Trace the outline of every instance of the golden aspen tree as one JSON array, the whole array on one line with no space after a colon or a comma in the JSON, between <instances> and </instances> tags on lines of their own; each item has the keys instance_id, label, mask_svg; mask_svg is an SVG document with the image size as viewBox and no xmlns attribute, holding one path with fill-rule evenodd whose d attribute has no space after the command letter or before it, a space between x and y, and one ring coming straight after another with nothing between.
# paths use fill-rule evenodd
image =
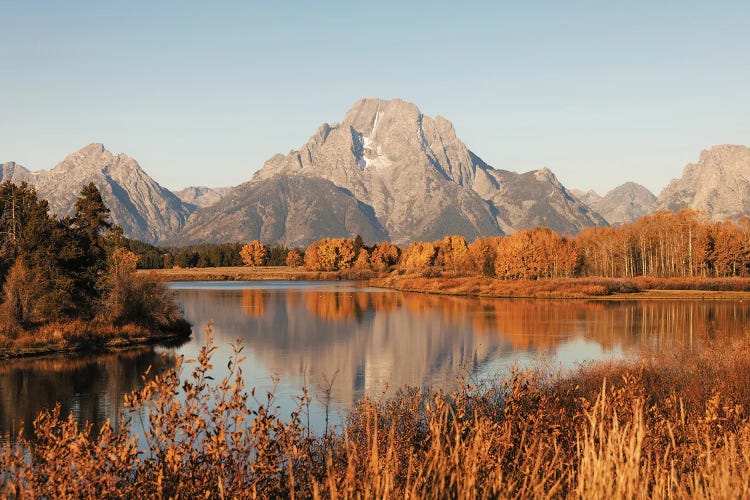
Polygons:
<instances>
[{"instance_id":1,"label":"golden aspen tree","mask_svg":"<svg viewBox=\"0 0 750 500\"><path fill-rule=\"evenodd\" d=\"M377 271L383 271L394 265L398 262L400 253L398 247L388 242L380 242L375 245L371 257L371 264L373 269Z\"/></svg>"},{"instance_id":2,"label":"golden aspen tree","mask_svg":"<svg viewBox=\"0 0 750 500\"><path fill-rule=\"evenodd\" d=\"M287 254L285 261L287 266L292 268L296 268L302 265L303 261L302 257L299 251L295 250L290 250Z\"/></svg>"},{"instance_id":3,"label":"golden aspen tree","mask_svg":"<svg viewBox=\"0 0 750 500\"><path fill-rule=\"evenodd\" d=\"M418 271L426 269L433 265L437 254L437 249L433 243L427 242L413 242L404 251L401 257L401 267L408 271Z\"/></svg>"},{"instance_id":4,"label":"golden aspen tree","mask_svg":"<svg viewBox=\"0 0 750 500\"><path fill-rule=\"evenodd\" d=\"M260 266L264 264L268 252L267 247L257 240L253 240L242 247L240 251L240 256L246 266Z\"/></svg>"}]
</instances>

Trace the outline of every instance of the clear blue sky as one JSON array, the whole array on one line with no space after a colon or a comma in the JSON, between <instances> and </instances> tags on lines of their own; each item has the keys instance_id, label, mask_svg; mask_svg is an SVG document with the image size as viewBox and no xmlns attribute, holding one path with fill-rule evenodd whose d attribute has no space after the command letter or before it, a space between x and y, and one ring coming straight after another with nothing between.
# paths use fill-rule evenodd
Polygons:
<instances>
[{"instance_id":1,"label":"clear blue sky","mask_svg":"<svg viewBox=\"0 0 750 500\"><path fill-rule=\"evenodd\" d=\"M733 2L405 2L218 2L29 2L0 0L0 162L14 160L34 170L51 167L66 155L91 142L103 142L111 151L128 153L165 187L234 185L246 180L273 154L300 147L321 123L340 121L351 104L363 96L400 97L418 105L424 114L447 116L470 149L497 168L523 171L549 166L568 187L593 188L601 192L632 179L657 192L706 146L727 143L750 144L750 2Z\"/></svg>"}]
</instances>

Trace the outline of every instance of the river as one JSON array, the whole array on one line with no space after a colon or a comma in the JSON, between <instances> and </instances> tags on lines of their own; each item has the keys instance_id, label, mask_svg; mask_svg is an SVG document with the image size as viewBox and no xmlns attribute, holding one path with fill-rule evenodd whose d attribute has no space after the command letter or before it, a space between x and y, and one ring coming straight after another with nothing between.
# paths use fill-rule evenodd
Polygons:
<instances>
[{"instance_id":1,"label":"river","mask_svg":"<svg viewBox=\"0 0 750 500\"><path fill-rule=\"evenodd\" d=\"M310 426L317 432L325 426L327 413L331 424L340 424L348 409L366 395L385 399L404 386L437 387L449 389L464 381L475 381L504 375L512 368L543 368L547 373L562 374L594 361L650 356L656 353L686 351L697 353L711 342L728 342L745 334L750 316L750 303L739 301L675 300L609 302L557 300L485 299L414 294L362 287L350 282L196 282L171 285L187 318L194 326L192 339L178 346L148 346L121 352L0 361L0 432L14 435L41 410L60 404L64 415L72 412L77 420L101 425L107 418L118 424L123 395L142 386L141 376L149 365L156 374L174 366L174 355L195 358L205 340L207 323L213 320L213 336L218 348L213 358L217 380L225 374L232 344L241 341L246 359L242 364L246 386L263 395L272 389L280 412L288 415L305 385L314 397L309 412Z\"/></svg>"}]
</instances>

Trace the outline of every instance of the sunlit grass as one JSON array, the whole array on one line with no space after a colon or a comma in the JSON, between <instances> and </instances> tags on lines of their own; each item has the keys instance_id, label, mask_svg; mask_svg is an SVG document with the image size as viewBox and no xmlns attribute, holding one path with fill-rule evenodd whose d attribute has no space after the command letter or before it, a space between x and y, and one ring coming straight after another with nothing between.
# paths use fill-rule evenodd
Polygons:
<instances>
[{"instance_id":1,"label":"sunlit grass","mask_svg":"<svg viewBox=\"0 0 750 500\"><path fill-rule=\"evenodd\" d=\"M209 339L194 364L178 363L178 369L147 379L144 388L125 397L132 415L143 415L144 424L133 422L113 430L107 423L99 430L81 428L71 419L61 421L56 412L44 413L36 421L34 442L19 438L0 452L1 494L12 497L109 497L252 498L730 498L750 495L750 426L745 408L750 407L750 340L688 356L667 355L635 364L597 364L561 380L550 380L532 372L512 372L505 379L489 384L467 385L452 393L426 392L418 389L402 388L393 399L380 401L365 399L353 409L341 432L310 436L303 422L311 398L304 392L290 418L281 418L271 395L244 389L239 347L230 363L225 380L211 381L211 358L216 348ZM142 442L148 447L140 451L131 435L133 427L147 429ZM180 379L180 366L192 366L190 376Z\"/></svg>"}]
</instances>

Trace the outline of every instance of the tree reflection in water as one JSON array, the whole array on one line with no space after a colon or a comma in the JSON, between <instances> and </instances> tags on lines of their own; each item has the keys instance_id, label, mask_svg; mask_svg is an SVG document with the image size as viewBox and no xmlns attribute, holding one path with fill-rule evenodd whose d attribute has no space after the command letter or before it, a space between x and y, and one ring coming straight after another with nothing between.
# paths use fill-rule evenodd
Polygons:
<instances>
[{"instance_id":1,"label":"tree reflection in water","mask_svg":"<svg viewBox=\"0 0 750 500\"><path fill-rule=\"evenodd\" d=\"M142 387L144 374L150 365L152 376L174 367L174 356L161 356L153 347L144 347L131 350L99 354L64 355L34 359L7 360L0 362L0 432L16 435L23 425L25 437L32 437L31 424L40 411L53 408L59 402L63 418L72 413L79 423L92 422L97 429L108 419L117 427L122 409L123 394Z\"/></svg>"},{"instance_id":2,"label":"tree reflection in water","mask_svg":"<svg viewBox=\"0 0 750 500\"><path fill-rule=\"evenodd\" d=\"M154 375L174 366L174 358L160 355L164 351L194 359L204 340L203 328L213 318L215 340L220 349L214 354L215 380L222 378L231 352L229 343L242 339L248 359L243 365L247 387L257 387L259 395L273 387L272 375L280 376L276 399L282 412L291 412L303 385L320 393L327 377L337 376L329 394L334 413L340 415L366 394L388 396L403 385L451 387L461 377L482 375L520 363L546 359L570 368L580 361L645 352L687 349L697 353L710 341L724 342L744 336L750 316L750 304L734 301L649 301L605 302L483 299L403 293L359 288L347 283L225 283L181 285L176 294L194 331L192 339L182 346L146 348L116 353L8 361L0 361L0 432L16 434L22 422L29 424L40 410L60 404L63 416L71 412L80 422L90 421L98 428L107 418L116 424L122 407L122 395L141 386L141 377L150 365ZM326 411L317 398L311 409L312 426L320 428Z\"/></svg>"},{"instance_id":3,"label":"tree reflection in water","mask_svg":"<svg viewBox=\"0 0 750 500\"><path fill-rule=\"evenodd\" d=\"M215 334L220 345L242 338L253 364L248 368L248 385L255 385L278 373L284 389L292 396L305 382L313 388L324 384L324 376L339 372L331 393L332 399L346 409L367 393L378 396L386 387L448 385L466 373L477 373L487 366L507 367L518 361L544 358L570 365L582 360L639 352L643 349L699 349L712 337L727 339L743 335L750 310L750 304L734 302L687 301L613 302L484 299L403 293L381 290L359 289L349 284L263 288L262 284L248 284L246 289L230 289L179 289L179 296L189 319L199 324L215 318ZM563 350L570 359L561 359Z\"/></svg>"}]
</instances>

